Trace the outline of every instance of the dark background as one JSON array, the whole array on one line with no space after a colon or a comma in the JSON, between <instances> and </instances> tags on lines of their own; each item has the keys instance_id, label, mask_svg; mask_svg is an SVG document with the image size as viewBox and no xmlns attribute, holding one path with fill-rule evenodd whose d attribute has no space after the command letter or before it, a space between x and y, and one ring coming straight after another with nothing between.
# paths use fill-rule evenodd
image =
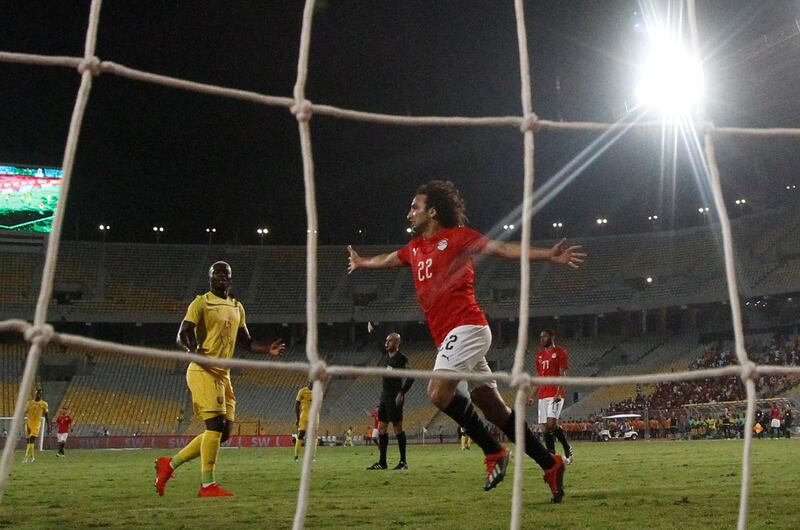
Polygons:
<instances>
[{"instance_id":1,"label":"dark background","mask_svg":"<svg viewBox=\"0 0 800 530\"><path fill-rule=\"evenodd\" d=\"M270 244L302 244L306 231L301 162L296 120L288 111L150 85L108 75L96 77L82 131L66 219L64 238L98 239L97 224L111 224L113 241L153 241L152 225L165 226L162 242L206 242L206 227L217 228L215 242L258 243L255 227L268 226ZM519 69L513 2L496 0L379 2L326 0L317 7L314 20L307 97L315 103L404 115L521 115ZM404 242L406 212L416 186L431 178L452 178L466 197L472 226L488 232L519 204L522 190L522 135L513 128L411 128L379 126L315 116L311 121L322 244ZM288 97L295 81L302 1L222 2L174 0L130 2L104 1L96 54L102 59L151 72ZM637 1L525 2L536 112L546 119L616 121L633 102L636 68L647 41L640 25L643 18ZM708 119L719 125L800 127L797 87L800 77L800 38L790 32L800 14L798 0L698 2L706 78ZM702 223L696 208L709 203L681 147L675 164L662 162L662 136L658 133L630 132L609 149L534 218L535 238L556 236L550 224L563 221L561 234L573 237L597 233L596 217L607 217L606 234L650 230L648 215L659 214L662 229ZM0 63L0 162L59 166L80 76L73 70ZM787 198L786 184L799 184L797 141L720 139L717 146L726 197L735 215L734 198L747 197L749 210L769 207ZM0 51L82 56L89 2L0 1ZM536 186L540 186L595 139L598 134L546 133L537 135Z\"/></svg>"}]
</instances>

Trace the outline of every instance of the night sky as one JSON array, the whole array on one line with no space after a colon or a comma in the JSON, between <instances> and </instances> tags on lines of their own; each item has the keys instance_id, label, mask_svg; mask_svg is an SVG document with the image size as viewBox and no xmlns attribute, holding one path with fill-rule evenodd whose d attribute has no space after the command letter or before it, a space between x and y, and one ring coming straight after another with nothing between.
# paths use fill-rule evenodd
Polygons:
<instances>
[{"instance_id":1,"label":"night sky","mask_svg":"<svg viewBox=\"0 0 800 530\"><path fill-rule=\"evenodd\" d=\"M205 227L217 228L217 242L257 243L256 226L270 227L269 244L300 244L305 239L302 170L296 121L289 111L139 83L108 74L95 79L78 150L76 171L68 201L65 238L98 239L97 224L111 224L113 240L152 241L152 225L166 226L163 242L206 242ZM315 12L307 97L314 102L371 111L408 115L520 115L520 88L513 2L496 0L379 2L327 0ZM402 243L406 238L404 217L416 186L431 178L454 179L467 200L472 226L487 232L519 204L522 187L522 135L513 128L412 128L371 125L316 116L311 121L316 170L321 244L360 243L359 229L364 230L366 243ZM295 77L302 7L301 1L108 1L102 7L97 54L101 59L152 72L281 96L291 96ZM636 1L526 1L536 112L546 119L616 121L633 102L636 68L647 39L636 27L642 8ZM800 18L799 0L699 2L709 119L718 125L800 127L800 36L768 47L755 44ZM658 134L634 132L622 138L535 217L535 237L553 237L552 221L563 221L566 236L593 235L597 216L609 218L608 233L648 230L647 215L659 213L665 228L698 224L697 207L705 203L681 150L674 179L661 171L661 139ZM79 78L73 70L0 63L0 162L59 166ZM718 150L727 201L743 196L757 210L786 199L785 184L800 183L797 141L720 139ZM89 2L0 1L0 50L81 56ZM598 135L548 132L537 136L537 186L552 176Z\"/></svg>"}]
</instances>

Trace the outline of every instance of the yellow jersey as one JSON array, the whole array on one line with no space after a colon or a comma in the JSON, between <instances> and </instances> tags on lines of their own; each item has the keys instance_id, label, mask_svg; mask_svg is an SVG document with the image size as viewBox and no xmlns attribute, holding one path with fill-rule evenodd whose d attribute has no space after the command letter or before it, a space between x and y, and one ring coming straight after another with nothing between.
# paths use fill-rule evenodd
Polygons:
<instances>
[{"instance_id":1,"label":"yellow jersey","mask_svg":"<svg viewBox=\"0 0 800 530\"><path fill-rule=\"evenodd\" d=\"M33 400L29 400L26 405L25 414L27 418L27 422L30 424L37 425L39 424L44 414L48 413L49 409L46 401L42 400L37 401Z\"/></svg>"},{"instance_id":2,"label":"yellow jersey","mask_svg":"<svg viewBox=\"0 0 800 530\"><path fill-rule=\"evenodd\" d=\"M184 320L194 323L199 348L204 349L206 357L229 359L233 357L237 338L238 330L246 325L245 311L241 303L231 297L221 298L210 292L197 296L189 306ZM189 370L203 370L201 366L195 363L190 363ZM229 376L229 369L224 369L225 375Z\"/></svg>"},{"instance_id":3,"label":"yellow jersey","mask_svg":"<svg viewBox=\"0 0 800 530\"><path fill-rule=\"evenodd\" d=\"M313 391L307 387L303 387L297 394L296 401L300 403L300 417L307 417L310 411L312 402Z\"/></svg>"}]
</instances>

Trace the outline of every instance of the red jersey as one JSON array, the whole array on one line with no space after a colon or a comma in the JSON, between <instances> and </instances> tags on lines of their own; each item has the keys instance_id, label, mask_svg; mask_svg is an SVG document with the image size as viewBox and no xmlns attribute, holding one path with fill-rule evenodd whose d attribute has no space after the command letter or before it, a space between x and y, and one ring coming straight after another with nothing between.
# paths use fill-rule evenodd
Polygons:
<instances>
[{"instance_id":1,"label":"red jersey","mask_svg":"<svg viewBox=\"0 0 800 530\"><path fill-rule=\"evenodd\" d=\"M62 434L69 432L69 428L72 422L72 418L68 415L61 415L56 418L57 429L57 433Z\"/></svg>"},{"instance_id":2,"label":"red jersey","mask_svg":"<svg viewBox=\"0 0 800 530\"><path fill-rule=\"evenodd\" d=\"M376 430L379 426L379 414L377 410L371 411L371 415L373 419L374 427Z\"/></svg>"},{"instance_id":3,"label":"red jersey","mask_svg":"<svg viewBox=\"0 0 800 530\"><path fill-rule=\"evenodd\" d=\"M476 300L474 290L474 268L472 256L485 250L489 240L477 231L462 226L441 229L433 236L427 239L420 236L414 238L404 247L399 250L397 254L401 262L411 267L418 301L425 316L434 341L438 347L451 330L462 325L487 325L488 323Z\"/></svg>"},{"instance_id":4,"label":"red jersey","mask_svg":"<svg viewBox=\"0 0 800 530\"><path fill-rule=\"evenodd\" d=\"M536 353L536 371L538 376L560 376L564 370L568 370L568 355L566 350L558 346L554 346L540 350ZM558 395L558 385L543 385L539 387L538 395L539 399L553 397L563 397L563 395Z\"/></svg>"},{"instance_id":5,"label":"red jersey","mask_svg":"<svg viewBox=\"0 0 800 530\"><path fill-rule=\"evenodd\" d=\"M776 406L775 406L771 408L771 419L776 420L774 419L780 420L781 418L781 409Z\"/></svg>"}]
</instances>

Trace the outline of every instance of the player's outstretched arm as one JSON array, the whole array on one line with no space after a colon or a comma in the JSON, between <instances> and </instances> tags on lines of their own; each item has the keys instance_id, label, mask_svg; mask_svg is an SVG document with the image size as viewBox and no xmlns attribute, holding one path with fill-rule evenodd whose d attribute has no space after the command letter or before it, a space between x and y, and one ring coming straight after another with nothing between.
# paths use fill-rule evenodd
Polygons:
<instances>
[{"instance_id":1,"label":"player's outstretched arm","mask_svg":"<svg viewBox=\"0 0 800 530\"><path fill-rule=\"evenodd\" d=\"M573 268L579 268L584 261L586 254L582 249L582 245L576 245L567 247L564 238L550 248L530 247L529 252L529 257L530 261L549 261L556 264L569 266ZM519 243L491 240L487 246L485 252L490 255L506 259L520 259L522 251Z\"/></svg>"},{"instance_id":2,"label":"player's outstretched arm","mask_svg":"<svg viewBox=\"0 0 800 530\"><path fill-rule=\"evenodd\" d=\"M377 326L372 324L372 322L368 322L367 326L369 337L369 339L376 348L381 355L386 354L385 343L382 337L386 337L387 333L383 326Z\"/></svg>"},{"instance_id":3,"label":"player's outstretched arm","mask_svg":"<svg viewBox=\"0 0 800 530\"><path fill-rule=\"evenodd\" d=\"M386 254L382 254L370 257L362 257L353 249L351 245L347 245L347 249L349 253L348 262L348 275L359 268L370 269L377 269L401 267L403 264L399 258L396 251Z\"/></svg>"},{"instance_id":4,"label":"player's outstretched arm","mask_svg":"<svg viewBox=\"0 0 800 530\"><path fill-rule=\"evenodd\" d=\"M270 343L261 343L254 340L250 335L246 325L239 328L237 336L237 343L249 352L254 353L259 353L268 354L272 356L280 356L285 350L285 344L282 339L279 338L274 340Z\"/></svg>"}]
</instances>

